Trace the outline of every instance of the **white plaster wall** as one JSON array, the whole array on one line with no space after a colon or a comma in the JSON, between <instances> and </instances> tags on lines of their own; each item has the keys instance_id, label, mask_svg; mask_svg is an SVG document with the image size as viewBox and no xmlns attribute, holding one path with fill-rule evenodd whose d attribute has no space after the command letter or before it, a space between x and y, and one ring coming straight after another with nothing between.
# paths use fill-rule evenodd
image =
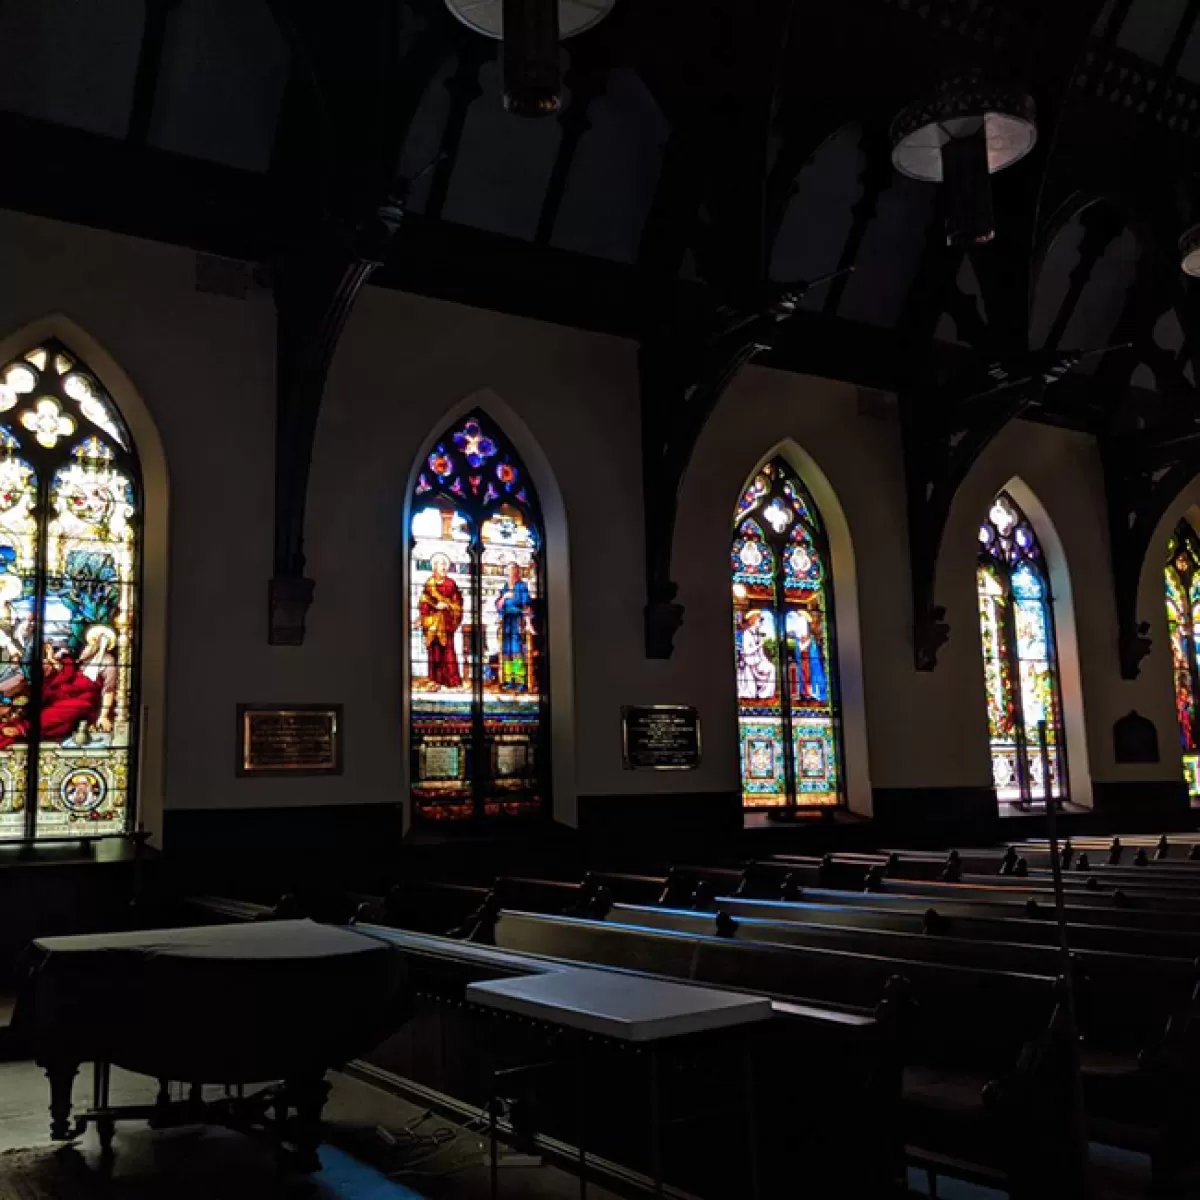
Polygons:
<instances>
[{"instance_id":1,"label":"white plaster wall","mask_svg":"<svg viewBox=\"0 0 1200 1200\"><path fill-rule=\"evenodd\" d=\"M158 425L171 477L167 807L184 808L395 802L405 793L402 572L404 502L415 458L468 399L485 390L540 487L556 555L556 638L569 629L573 660L556 655L555 698L571 709L555 730L558 816L572 820L574 794L733 791L738 788L728 566L729 524L739 489L762 458L777 448L790 455L821 505L835 543L843 700L848 710L847 755L854 806L868 812L870 787L987 786L990 781L974 592L975 528L992 494L1016 475L1037 496L1062 545L1073 598L1087 758L1096 779L1175 778L1178 772L1160 579L1150 572L1142 587L1156 647L1136 684L1119 681L1101 476L1094 444L1087 437L1026 423L1009 428L984 455L954 504L937 587L954 632L933 675L914 672L902 463L896 411L844 385L752 367L730 389L703 435L684 485L674 570L687 611L673 660L646 661L642 648L643 552L635 347L626 341L369 287L351 318L332 368L314 461L308 547L317 593L304 648L266 645L266 585L271 570L274 312L267 292L235 300L194 291L194 255L184 250L10 213L0 215L0 336L59 311L80 326L122 367ZM345 774L334 779L242 780L234 778L235 706L239 701L342 701L346 720ZM694 703L704 721L705 762L693 773L630 773L621 768L619 710L622 703ZM1156 721L1164 754L1160 767L1118 767L1112 762L1111 724L1133 706ZM1179 515L1200 491L1163 522L1161 542Z\"/></svg>"},{"instance_id":2,"label":"white plaster wall","mask_svg":"<svg viewBox=\"0 0 1200 1200\"><path fill-rule=\"evenodd\" d=\"M0 330L6 335L52 313L60 313L85 330L121 367L158 426L171 478L166 777L166 805L175 807L257 802L251 794L240 802L234 776L234 703L259 695L258 677L269 690L274 682L271 655L263 641L265 592L271 552L273 308L266 294L240 302L194 292L194 255L182 250L11 213L0 213Z\"/></svg>"}]
</instances>

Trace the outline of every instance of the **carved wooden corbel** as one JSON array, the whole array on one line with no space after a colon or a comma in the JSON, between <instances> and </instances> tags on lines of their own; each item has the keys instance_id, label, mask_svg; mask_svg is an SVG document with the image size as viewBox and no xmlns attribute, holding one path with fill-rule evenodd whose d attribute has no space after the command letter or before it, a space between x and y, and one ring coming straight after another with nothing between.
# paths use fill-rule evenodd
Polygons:
<instances>
[{"instance_id":1,"label":"carved wooden corbel","mask_svg":"<svg viewBox=\"0 0 1200 1200\"><path fill-rule=\"evenodd\" d=\"M269 264L277 316L274 569L268 588L268 641L275 645L302 645L315 584L307 574L304 537L308 487L315 433L329 368L342 332L359 293L382 260L401 220L410 183L396 174L402 140L424 82L433 74L437 38L427 32L417 33L409 49L406 72L400 69L400 10L392 0L374 6L357 22L347 22L335 7L308 0L268 0L293 56L292 75L285 96L272 155L271 178L280 239Z\"/></svg>"},{"instance_id":2,"label":"carved wooden corbel","mask_svg":"<svg viewBox=\"0 0 1200 1200\"><path fill-rule=\"evenodd\" d=\"M1158 525L1180 493L1200 472L1200 428L1195 421L1189 421L1190 429L1171 436L1162 434L1111 433L1100 442L1108 506L1111 557L1118 623L1118 649L1122 679L1137 679L1142 661L1152 649L1148 622L1139 619L1138 598L1142 573Z\"/></svg>"},{"instance_id":3,"label":"carved wooden corbel","mask_svg":"<svg viewBox=\"0 0 1200 1200\"><path fill-rule=\"evenodd\" d=\"M644 611L646 654L648 658L669 658L674 650L673 640L684 619L684 606L676 601L678 588L672 577L672 553L681 484L699 436L719 400L745 365L774 344L779 326L793 316L804 293L827 280L813 282L767 285L758 299L735 310L723 309L709 329L701 332L694 327L666 331L642 344L639 354L643 450L643 505L644 509L647 599Z\"/></svg>"},{"instance_id":4,"label":"carved wooden corbel","mask_svg":"<svg viewBox=\"0 0 1200 1200\"><path fill-rule=\"evenodd\" d=\"M274 566L268 594L268 641L274 645L302 645L307 614L316 586L307 575L304 535L308 488L315 433L328 371L339 339L356 298L380 260L367 254L362 236L331 219L322 222L309 237L281 251L273 265L272 282L277 313L275 511Z\"/></svg>"},{"instance_id":5,"label":"carved wooden corbel","mask_svg":"<svg viewBox=\"0 0 1200 1200\"><path fill-rule=\"evenodd\" d=\"M953 382L901 395L901 421L905 455L913 601L914 667L919 671L935 670L939 651L951 634L944 607L935 602L936 575L941 546L954 497L979 456L1000 431L1044 395L1046 388L1069 372L1084 357L1076 352L1020 355L990 364L982 371L958 376Z\"/></svg>"}]
</instances>

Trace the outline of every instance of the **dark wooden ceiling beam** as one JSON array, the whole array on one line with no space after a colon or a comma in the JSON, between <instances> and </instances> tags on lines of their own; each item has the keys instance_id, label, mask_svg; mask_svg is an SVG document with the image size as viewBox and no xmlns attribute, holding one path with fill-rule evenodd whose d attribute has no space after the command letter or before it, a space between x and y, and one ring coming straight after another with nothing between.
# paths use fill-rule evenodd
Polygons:
<instances>
[{"instance_id":1,"label":"dark wooden ceiling beam","mask_svg":"<svg viewBox=\"0 0 1200 1200\"><path fill-rule=\"evenodd\" d=\"M1180 20L1162 64L1164 73L1169 76L1174 76L1190 39L1200 13L1200 0L1188 0L1188 4Z\"/></svg>"},{"instance_id":2,"label":"dark wooden ceiling beam","mask_svg":"<svg viewBox=\"0 0 1200 1200\"><path fill-rule=\"evenodd\" d=\"M268 642L277 645L301 645L316 584L307 571L305 540L308 492L314 441L328 373L345 324L364 285L381 263L402 216L403 189L397 187L397 165L406 128L399 128L393 114L401 95L401 18L397 0L384 0L352 22L322 0L270 0L273 13L292 52L293 73L285 96L271 162L270 193L279 231L269 262L276 316L276 413L273 571L268 583Z\"/></svg>"},{"instance_id":3,"label":"dark wooden ceiling beam","mask_svg":"<svg viewBox=\"0 0 1200 1200\"><path fill-rule=\"evenodd\" d=\"M1119 215L1109 205L1097 204L1085 209L1080 218L1083 230L1079 246L1078 262L1068 275L1068 289L1057 311L1043 346L1050 351L1058 349L1084 292L1093 277L1096 267L1125 226Z\"/></svg>"},{"instance_id":4,"label":"dark wooden ceiling beam","mask_svg":"<svg viewBox=\"0 0 1200 1200\"><path fill-rule=\"evenodd\" d=\"M161 71L170 14L179 0L145 0L143 30L135 76L126 136L127 141L135 145L144 145L148 140Z\"/></svg>"},{"instance_id":5,"label":"dark wooden ceiling beam","mask_svg":"<svg viewBox=\"0 0 1200 1200\"><path fill-rule=\"evenodd\" d=\"M1041 256L1042 205L1076 63L1099 14L1102 0L1066 0L1052 6L1032 6L1005 56L1008 71L1024 81L1037 103L1040 140L1027 159L994 179L997 238L970 253L988 320L986 329L975 329L977 342L966 369L949 377L937 371L926 347L932 342L932 322L944 311L962 260L947 254L936 254L930 278L918 286L910 300L919 316L906 318L921 337L928 330L930 342L916 342L914 368L899 398L905 465L912 594L914 667L932 671L950 631L944 606L937 604L936 584L941 545L955 495L980 454L1008 423L1033 410L1043 400L1047 388L1071 368L1072 356L1030 354L1030 333L1035 267ZM993 384L981 392L977 384L981 375L992 377ZM1028 378L1010 379L1020 374L1029 363Z\"/></svg>"}]
</instances>

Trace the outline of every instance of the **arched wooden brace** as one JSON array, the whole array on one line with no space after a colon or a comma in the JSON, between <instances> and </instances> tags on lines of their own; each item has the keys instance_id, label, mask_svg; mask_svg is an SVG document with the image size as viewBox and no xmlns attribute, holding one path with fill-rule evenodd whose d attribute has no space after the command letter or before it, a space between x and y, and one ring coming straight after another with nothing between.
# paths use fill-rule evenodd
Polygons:
<instances>
[{"instance_id":1,"label":"arched wooden brace","mask_svg":"<svg viewBox=\"0 0 1200 1200\"><path fill-rule=\"evenodd\" d=\"M639 352L646 571L645 650L649 658L670 658L684 611L671 576L671 555L681 481L700 433L718 400L742 368L773 341L775 326L791 317L807 284L771 285L766 282L768 250L774 236L766 224L768 142L789 33L795 13L794 0L757 0L743 9L723 11L706 29L728 64L717 89L677 120L666 150L658 188L643 234L639 262L647 279L646 332ZM718 297L731 298L729 307L716 309L709 297L702 298L699 313L685 310L690 299L678 287L679 266L690 249L700 275ZM681 86L683 96L695 82Z\"/></svg>"},{"instance_id":2,"label":"arched wooden brace","mask_svg":"<svg viewBox=\"0 0 1200 1200\"><path fill-rule=\"evenodd\" d=\"M1142 257L1114 336L1130 341L1130 353L1098 374L1093 385L1121 398L1110 413L1108 427L1099 437L1108 512L1111 566L1118 623L1118 653L1122 678L1137 679L1141 663L1151 649L1147 623L1138 616L1138 594L1142 572L1158 524L1181 492L1200 471L1200 418L1196 418L1198 394L1182 373L1196 343L1191 331L1198 329L1195 304L1173 262L1172 211L1148 194L1132 211L1131 224L1142 245ZM1162 349L1155 344L1153 330L1159 316L1173 310L1184 333L1184 354L1168 376L1169 393L1156 394L1149 406L1128 386L1135 367L1148 360L1156 372L1164 370Z\"/></svg>"},{"instance_id":3,"label":"arched wooden brace","mask_svg":"<svg viewBox=\"0 0 1200 1200\"><path fill-rule=\"evenodd\" d=\"M1030 352L1029 329L1037 268L1056 230L1055 218L1047 220L1043 207L1053 163L1053 152L1076 66L1103 5L1102 0L1073 0L1038 10L1039 22L1030 31L1028 83L1038 107L1039 141L1030 159L995 179L998 241L971 254L988 320L987 341L964 356L968 364L951 376L952 382L902 393L900 406L904 450L912 580L914 666L922 672L935 669L939 650L950 635L944 608L935 602L935 579L941 543L954 496L974 462L1007 423L1044 398L1046 388L1071 370L1080 355ZM939 272L920 291L911 342L919 351L930 344L942 300L953 281L957 260L931 250L925 257ZM913 362L909 378L930 378L932 371Z\"/></svg>"},{"instance_id":4,"label":"arched wooden brace","mask_svg":"<svg viewBox=\"0 0 1200 1200\"><path fill-rule=\"evenodd\" d=\"M1029 354L1007 362L993 363L982 373L989 383L973 393L963 397L960 384L917 395L911 393L901 396L901 423L905 457L914 620L914 667L921 672L936 668L938 652L948 639L951 628L944 620L945 610L935 602L936 571L941 545L954 496L980 455L1005 426L1043 398L1048 387L1069 372L1082 356L1076 352L1052 354Z\"/></svg>"},{"instance_id":5,"label":"arched wooden brace","mask_svg":"<svg viewBox=\"0 0 1200 1200\"><path fill-rule=\"evenodd\" d=\"M314 437L330 364L356 298L382 259L403 213L407 187L394 173L403 139L441 50L442 34L427 31L411 40L401 62L400 16L398 0L384 0L360 21L348 22L336 7L313 0L270 0L270 6L293 53L293 71L285 96L271 162L272 193L279 216L279 237L269 266L277 316L276 371L275 514L273 572L268 587L268 641L275 645L301 645L315 584L307 575L304 545L306 506Z\"/></svg>"},{"instance_id":6,"label":"arched wooden brace","mask_svg":"<svg viewBox=\"0 0 1200 1200\"><path fill-rule=\"evenodd\" d=\"M1139 619L1138 600L1141 577L1157 527L1183 490L1200 474L1200 423L1192 417L1175 428L1144 435L1124 433L1103 438L1101 449L1109 514L1110 548L1118 622L1118 647L1122 679L1137 679L1142 661L1150 651L1149 623Z\"/></svg>"},{"instance_id":7,"label":"arched wooden brace","mask_svg":"<svg viewBox=\"0 0 1200 1200\"><path fill-rule=\"evenodd\" d=\"M684 607L676 602L677 586L672 579L672 550L681 482L703 427L721 397L743 367L771 344L776 326L793 314L799 294L781 290L758 312L732 313L705 339L669 334L643 344L639 352L643 463L643 494L647 595L644 616L645 645L647 658L669 658L673 651L673 639L683 621Z\"/></svg>"},{"instance_id":8,"label":"arched wooden brace","mask_svg":"<svg viewBox=\"0 0 1200 1200\"><path fill-rule=\"evenodd\" d=\"M274 645L300 645L304 641L306 616L314 594L315 582L307 576L304 542L308 488L315 433L329 368L342 331L359 293L380 261L363 256L360 240L331 220L315 230L311 238L289 247L276 258L272 282L277 314L275 508L273 572L268 591L268 642Z\"/></svg>"}]
</instances>

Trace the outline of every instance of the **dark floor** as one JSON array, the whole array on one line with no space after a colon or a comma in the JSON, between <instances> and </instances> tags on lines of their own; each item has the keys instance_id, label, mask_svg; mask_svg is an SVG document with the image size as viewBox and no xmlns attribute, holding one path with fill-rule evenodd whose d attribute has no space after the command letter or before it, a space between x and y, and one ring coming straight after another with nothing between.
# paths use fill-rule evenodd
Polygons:
<instances>
[{"instance_id":1,"label":"dark floor","mask_svg":"<svg viewBox=\"0 0 1200 1200\"><path fill-rule=\"evenodd\" d=\"M311 1180L280 1174L267 1147L226 1130L191 1128L154 1132L139 1121L120 1126L115 1145L114 1188L101 1193L116 1200L358 1200L488 1200L487 1144L477 1129L454 1125L379 1089L343 1075L335 1075L326 1114L329 1123L328 1144L322 1148L323 1170ZM7 1200L4 1153L49 1145L48 1090L43 1074L30 1062L0 1063L0 1200ZM580 1194L577 1179L553 1167L507 1164L502 1171L501 1200L573 1200ZM1148 1173L1145 1159L1093 1145L1098 1200L1130 1200L1147 1195ZM113 1104L150 1103L156 1090L153 1080L113 1070L111 1097ZM1001 1200L1004 1194L941 1177L935 1194L943 1200ZM100 1161L93 1131L78 1141L79 1168L93 1172ZM75 1100L81 1108L90 1100L90 1076L85 1070L76 1082ZM909 1183L916 1196L930 1192L924 1173L910 1172ZM611 1192L594 1185L588 1188L588 1200L617 1200ZM394 1145L379 1136L386 1130Z\"/></svg>"},{"instance_id":2,"label":"dark floor","mask_svg":"<svg viewBox=\"0 0 1200 1200\"><path fill-rule=\"evenodd\" d=\"M297 1196L312 1200L471 1200L489 1195L485 1140L477 1133L438 1119L424 1119L422 1110L361 1082L336 1074L326 1113L330 1126L329 1143L322 1148L323 1170L310 1181L281 1175L268 1148L227 1130L191 1128L154 1132L138 1121L117 1127L112 1196L151 1200L261 1200ZM0 1063L0 1153L50 1144L47 1112L48 1092L44 1077L31 1062ZM577 1180L549 1166L505 1166L502 1173L501 1200L555 1200L579 1195ZM154 1099L155 1081L113 1070L111 1097L113 1104L148 1103ZM99 1158L94 1131L77 1142L84 1164L94 1170ZM84 1071L76 1082L76 1103L84 1107L90 1098L90 1079ZM588 1191L590 1200L616 1200L612 1193L593 1185ZM388 1147L377 1129L387 1130L397 1145ZM4 1158L0 1156L0 1196L4 1195Z\"/></svg>"}]
</instances>

